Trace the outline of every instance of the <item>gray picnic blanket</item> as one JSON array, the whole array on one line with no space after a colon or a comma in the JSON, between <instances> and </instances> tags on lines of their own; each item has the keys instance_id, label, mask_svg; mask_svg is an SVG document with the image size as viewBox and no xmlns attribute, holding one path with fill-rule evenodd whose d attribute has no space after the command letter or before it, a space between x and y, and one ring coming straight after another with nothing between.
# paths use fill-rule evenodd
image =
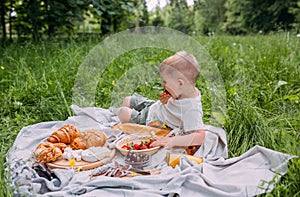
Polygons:
<instances>
[{"instance_id":1,"label":"gray picnic blanket","mask_svg":"<svg viewBox=\"0 0 300 197\"><path fill-rule=\"evenodd\" d=\"M295 156L275 151L259 146L255 146L240 156L227 159L227 144L225 130L207 124L203 128L206 132L206 139L204 143L195 154L196 155L204 158L204 162L199 165L190 161L185 157L181 157L180 165L173 168L169 167L164 161L167 150L162 149L153 155L152 162L149 168L153 168L159 170L160 174L153 175L137 176L129 178L119 178L103 176L90 177L94 170L79 172L75 173L73 169L54 169L53 172L57 177L50 181L38 175L31 167L32 163L32 153L39 143L43 142L54 131L66 124L74 124L82 131L88 129L100 129L104 131L108 137L108 143L111 148L114 148L116 142L126 135L121 131L111 129L112 125L120 123L113 109L106 109L93 107L81 108L75 105L70 106L76 115L64 121L58 121L44 122L24 127L17 136L13 145L7 154L8 169L10 173L9 177L16 196L54 196L52 197L84 196L88 197L95 196L172 196L176 195L185 196L253 196L272 191L276 182L288 171L287 162ZM119 155L116 159L122 165L122 156ZM111 162L107 165L114 165Z\"/></svg>"}]
</instances>

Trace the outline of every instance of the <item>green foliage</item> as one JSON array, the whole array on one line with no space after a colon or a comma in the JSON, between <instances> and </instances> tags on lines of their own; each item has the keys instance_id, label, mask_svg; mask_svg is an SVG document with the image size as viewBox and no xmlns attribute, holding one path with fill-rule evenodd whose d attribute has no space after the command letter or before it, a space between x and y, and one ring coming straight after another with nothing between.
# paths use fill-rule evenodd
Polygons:
<instances>
[{"instance_id":1,"label":"green foliage","mask_svg":"<svg viewBox=\"0 0 300 197\"><path fill-rule=\"evenodd\" d=\"M54 35L57 31L58 33L62 32L67 33L72 32L74 25L74 20L79 21L84 19L81 16L87 5L83 1L67 0L69 1L59 0L54 1L48 0L32 0L28 1L17 1L11 9L14 9L16 13L16 17L13 25L16 32L19 37L23 35L27 35L31 34L34 41L38 41L45 32L50 36Z\"/></svg>"},{"instance_id":2,"label":"green foliage","mask_svg":"<svg viewBox=\"0 0 300 197\"><path fill-rule=\"evenodd\" d=\"M208 0L210 1L204 0L206 1L200 0L198 0L193 3L195 3L194 8L194 26L195 24L194 30L198 33L202 34L206 34L209 32L218 32L221 30L221 26L222 26L225 19L225 0Z\"/></svg>"},{"instance_id":3,"label":"green foliage","mask_svg":"<svg viewBox=\"0 0 300 197\"><path fill-rule=\"evenodd\" d=\"M291 7L289 9L289 14L290 12L293 16L294 14L295 20L293 24L292 24L295 29L299 32L300 30L300 1L296 1L296 2L291 3Z\"/></svg>"},{"instance_id":4,"label":"green foliage","mask_svg":"<svg viewBox=\"0 0 300 197\"><path fill-rule=\"evenodd\" d=\"M136 0L135 2L134 0L134 5L135 21L135 27L145 26L149 25L149 15L148 13L146 1L142 0Z\"/></svg>"},{"instance_id":5,"label":"green foliage","mask_svg":"<svg viewBox=\"0 0 300 197\"><path fill-rule=\"evenodd\" d=\"M134 27L136 25L143 26L148 24L148 13L146 7L146 2L142 0L132 0L128 1L114 0L102 0L100 1L92 0L39 0L19 1L12 0L10 1L1 1L0 8L1 23L3 38L6 38L6 29L5 27L8 23L11 29L9 33L16 33L18 37L27 37L31 35L34 41L40 40L43 35L53 36L57 34L69 34L74 33L75 27L84 23L85 17L89 17L90 22L98 25L98 31L103 35L118 32L118 31ZM13 11L15 17L11 17Z\"/></svg>"},{"instance_id":6,"label":"green foliage","mask_svg":"<svg viewBox=\"0 0 300 197\"><path fill-rule=\"evenodd\" d=\"M35 42L45 37L53 37L59 35L66 36L89 33L107 35L131 28L145 26L151 24L155 26L165 26L190 34L197 35L212 33L246 34L253 33L263 33L294 30L299 31L300 19L300 7L299 0L195 0L193 6L188 6L186 0L169 0L167 6L162 9L158 8L154 13L147 11L147 0L130 0L126 1L116 0L18 0L2 0L0 4L0 27L3 40L5 42L9 34L10 41L15 37L25 39L32 38Z\"/></svg>"},{"instance_id":7,"label":"green foliage","mask_svg":"<svg viewBox=\"0 0 300 197\"><path fill-rule=\"evenodd\" d=\"M195 37L208 51L217 64L225 84L228 111L224 128L226 130L230 157L238 156L253 146L258 144L274 150L299 156L300 128L300 82L300 52L299 48L300 40L287 34L261 36L219 37ZM69 107L72 103L72 90L78 67L88 53L100 40L87 40L81 41L69 41L34 43L25 43L21 45L12 44L4 48L0 48L0 131L1 150L0 181L0 196L13 196L12 192L5 177L5 155L22 127L40 122L64 120L69 116L73 115ZM140 65L156 65L174 52L158 49L145 48L130 51L114 59L107 67L99 80L96 96L96 106L106 108L111 106L112 100L112 92L117 90L118 85L126 75ZM276 185L275 189L271 193L261 196L299 196L300 180L300 158L295 158L289 164L289 171ZM157 98L159 90L160 78L154 78L152 82L147 81L147 74L144 79L138 75L139 84L133 90L153 99ZM205 80L201 77L197 83L202 93L203 109L205 115L204 122L208 124L211 114L211 100L208 87L206 88Z\"/></svg>"},{"instance_id":8,"label":"green foliage","mask_svg":"<svg viewBox=\"0 0 300 197\"><path fill-rule=\"evenodd\" d=\"M43 6L45 10L44 19L45 22L47 27L47 32L49 36L53 36L56 32L61 33L65 32L67 33L72 32L73 29L75 24L74 24L73 20L79 21L83 21L83 13L87 6L84 0L66 0L68 1L62 0L53 1L51 0L45 0Z\"/></svg>"},{"instance_id":9,"label":"green foliage","mask_svg":"<svg viewBox=\"0 0 300 197\"><path fill-rule=\"evenodd\" d=\"M114 33L118 31L123 30L126 28L130 28L134 27L135 23L134 11L135 5L135 1L133 0L129 1L113 0L115 1L108 0L104 0L98 1L94 0L90 2L92 6L89 7L90 12L92 13L96 21L95 23L98 23L100 28L100 32L103 36L110 33Z\"/></svg>"},{"instance_id":10,"label":"green foliage","mask_svg":"<svg viewBox=\"0 0 300 197\"><path fill-rule=\"evenodd\" d=\"M234 34L247 33L256 33L260 31L265 32L280 30L287 30L291 29L291 25L294 20L294 15L289 13L289 9L293 3L298 0L277 0L275 1L271 0L267 1L263 0L247 0L243 1L235 0L228 0L225 4L226 10L226 21L224 24L223 28L227 31Z\"/></svg>"},{"instance_id":11,"label":"green foliage","mask_svg":"<svg viewBox=\"0 0 300 197\"><path fill-rule=\"evenodd\" d=\"M184 1L176 0L172 0L169 6L168 13L168 17L166 21L168 27L172 28L185 33L190 33L192 29L193 21L190 19L193 18L193 14L188 7L186 2Z\"/></svg>"},{"instance_id":12,"label":"green foliage","mask_svg":"<svg viewBox=\"0 0 300 197\"><path fill-rule=\"evenodd\" d=\"M8 10L8 7L6 3L6 0L2 0L0 3L0 18L2 33L2 40L5 41L7 33L5 23L6 25L5 20L6 14Z\"/></svg>"},{"instance_id":13,"label":"green foliage","mask_svg":"<svg viewBox=\"0 0 300 197\"><path fill-rule=\"evenodd\" d=\"M164 26L164 21L161 15L160 10L159 8L156 8L156 10L152 20L152 26Z\"/></svg>"},{"instance_id":14,"label":"green foliage","mask_svg":"<svg viewBox=\"0 0 300 197\"><path fill-rule=\"evenodd\" d=\"M225 16L226 14L226 21L224 24L224 30L228 32L234 34L246 33L247 31L247 26L245 19L247 19L250 17L246 15L250 13L248 13L246 12L249 6L249 2L245 1L228 0L225 4L225 6L227 10Z\"/></svg>"}]
</instances>

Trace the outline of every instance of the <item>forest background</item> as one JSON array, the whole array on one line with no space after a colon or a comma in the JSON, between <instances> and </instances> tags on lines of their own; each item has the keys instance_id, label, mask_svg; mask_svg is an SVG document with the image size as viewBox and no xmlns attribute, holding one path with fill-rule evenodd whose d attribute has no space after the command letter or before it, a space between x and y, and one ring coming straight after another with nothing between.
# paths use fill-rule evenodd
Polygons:
<instances>
[{"instance_id":1,"label":"forest background","mask_svg":"<svg viewBox=\"0 0 300 197\"><path fill-rule=\"evenodd\" d=\"M271 32L286 31L299 31L300 25L300 0L294 0L196 0L192 1L176 0L169 0L163 8L158 0L129 0L125 1L117 0L1 0L0 6L1 24L1 32L3 40L16 38L28 38L29 36L36 41L46 36L51 37L59 35L90 34L94 33L103 36L131 28L150 25L157 26L163 26L175 29L190 35L198 35L219 33L234 34L248 34L259 33L263 34Z\"/></svg>"}]
</instances>

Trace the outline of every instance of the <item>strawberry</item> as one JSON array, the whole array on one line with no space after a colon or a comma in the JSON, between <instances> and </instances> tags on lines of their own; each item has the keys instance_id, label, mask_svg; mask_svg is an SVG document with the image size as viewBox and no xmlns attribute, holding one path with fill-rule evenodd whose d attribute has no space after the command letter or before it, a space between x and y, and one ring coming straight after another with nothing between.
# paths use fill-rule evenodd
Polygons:
<instances>
[{"instance_id":1,"label":"strawberry","mask_svg":"<svg viewBox=\"0 0 300 197\"><path fill-rule=\"evenodd\" d=\"M165 88L164 92L166 95L171 96L170 92L168 92Z\"/></svg>"},{"instance_id":2,"label":"strawberry","mask_svg":"<svg viewBox=\"0 0 300 197\"><path fill-rule=\"evenodd\" d=\"M153 141L151 141L147 143L148 148L151 146L152 142Z\"/></svg>"},{"instance_id":3,"label":"strawberry","mask_svg":"<svg viewBox=\"0 0 300 197\"><path fill-rule=\"evenodd\" d=\"M139 144L135 144L133 145L134 149L135 150L140 150L141 146Z\"/></svg>"},{"instance_id":4,"label":"strawberry","mask_svg":"<svg viewBox=\"0 0 300 197\"><path fill-rule=\"evenodd\" d=\"M142 149L140 150L148 149L147 145L145 144L139 148Z\"/></svg>"},{"instance_id":5,"label":"strawberry","mask_svg":"<svg viewBox=\"0 0 300 197\"><path fill-rule=\"evenodd\" d=\"M123 145L121 148L123 149L130 150L130 147L126 145Z\"/></svg>"},{"instance_id":6,"label":"strawberry","mask_svg":"<svg viewBox=\"0 0 300 197\"><path fill-rule=\"evenodd\" d=\"M153 145L149 145L148 148L150 149L155 147Z\"/></svg>"}]
</instances>

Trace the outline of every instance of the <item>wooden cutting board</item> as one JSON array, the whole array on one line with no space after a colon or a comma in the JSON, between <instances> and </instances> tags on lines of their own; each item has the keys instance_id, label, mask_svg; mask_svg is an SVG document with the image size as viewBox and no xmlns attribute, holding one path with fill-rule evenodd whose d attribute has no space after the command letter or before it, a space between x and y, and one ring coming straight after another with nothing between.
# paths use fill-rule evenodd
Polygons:
<instances>
[{"instance_id":1,"label":"wooden cutting board","mask_svg":"<svg viewBox=\"0 0 300 197\"><path fill-rule=\"evenodd\" d=\"M162 129L148 126L144 125L142 125L131 123L122 123L124 124L119 124L112 127L113 129L122 130L127 134L146 134L151 135L153 131L155 135L160 136L165 136L171 131L168 129Z\"/></svg>"},{"instance_id":2,"label":"wooden cutting board","mask_svg":"<svg viewBox=\"0 0 300 197\"><path fill-rule=\"evenodd\" d=\"M90 170L101 166L111 162L114 158L116 155L116 151L114 148L111 152L110 156L98 161L94 162L80 161L76 161L74 166L72 168L73 168L77 171L82 170ZM65 159L62 158L54 162L48 163L47 164L48 167L52 169L57 168L63 169L67 169L71 168L69 164L69 161Z\"/></svg>"}]
</instances>

